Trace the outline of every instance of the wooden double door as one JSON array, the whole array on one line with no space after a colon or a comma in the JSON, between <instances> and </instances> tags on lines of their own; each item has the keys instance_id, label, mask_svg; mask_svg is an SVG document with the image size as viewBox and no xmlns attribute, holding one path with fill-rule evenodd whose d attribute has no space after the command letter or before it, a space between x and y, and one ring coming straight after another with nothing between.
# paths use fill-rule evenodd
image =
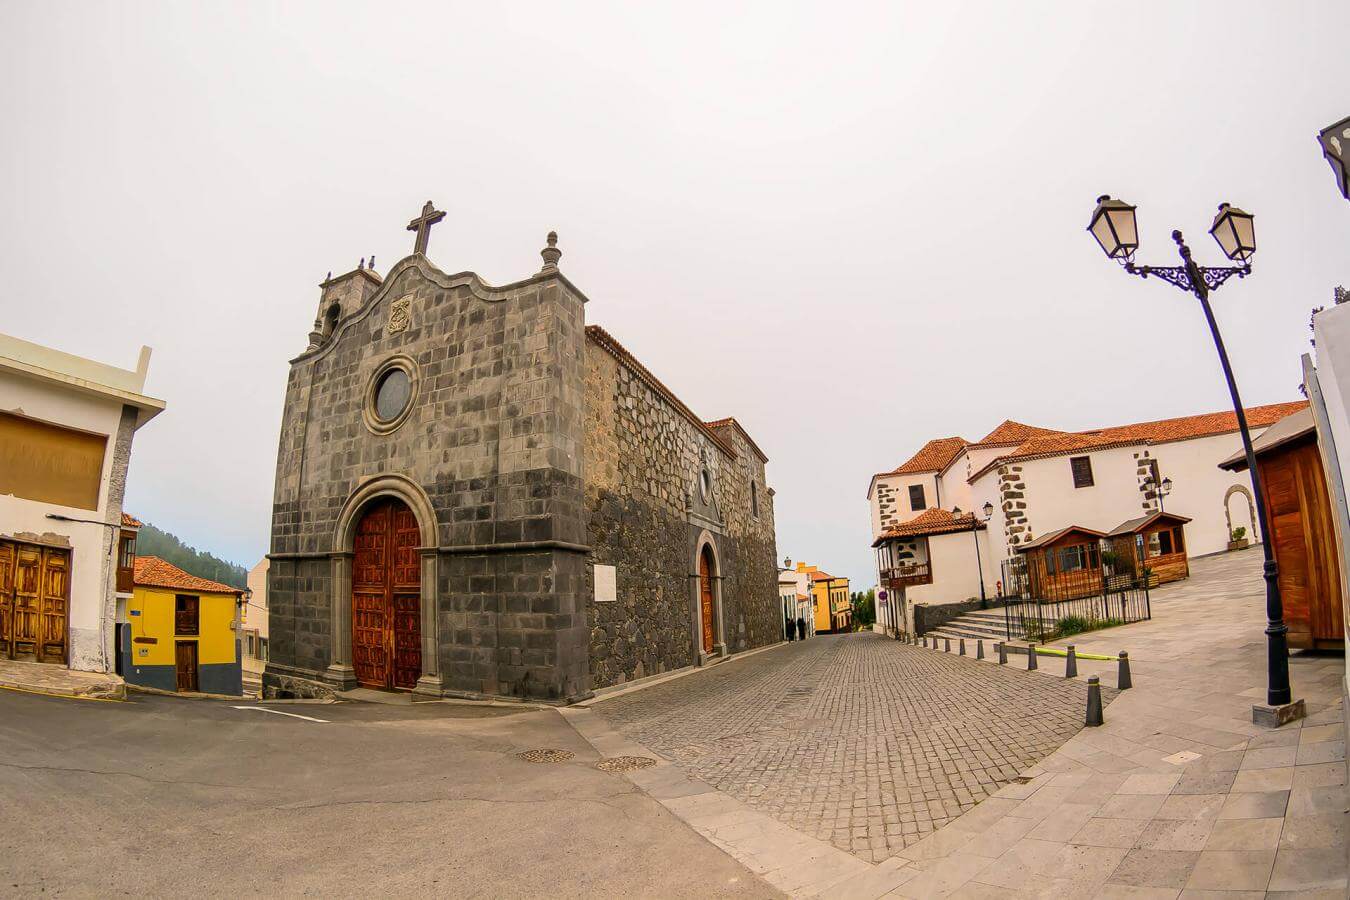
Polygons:
<instances>
[{"instance_id":1,"label":"wooden double door","mask_svg":"<svg viewBox=\"0 0 1350 900\"><path fill-rule=\"evenodd\" d=\"M10 659L32 659L38 662L68 663L68 622L71 561L69 549L11 541L0 541L0 656Z\"/></svg>"},{"instance_id":2,"label":"wooden double door","mask_svg":"<svg viewBox=\"0 0 1350 900\"><path fill-rule=\"evenodd\" d=\"M362 685L378 688L414 688L421 674L421 639L420 530L413 512L400 500L389 498L375 501L359 520L355 539L352 586L352 656L356 678Z\"/></svg>"},{"instance_id":3,"label":"wooden double door","mask_svg":"<svg viewBox=\"0 0 1350 900\"><path fill-rule=\"evenodd\" d=\"M713 652L715 640L714 615L715 617L714 572L715 568L710 547L705 546L699 556L699 579L700 618L703 652L708 655Z\"/></svg>"}]
</instances>

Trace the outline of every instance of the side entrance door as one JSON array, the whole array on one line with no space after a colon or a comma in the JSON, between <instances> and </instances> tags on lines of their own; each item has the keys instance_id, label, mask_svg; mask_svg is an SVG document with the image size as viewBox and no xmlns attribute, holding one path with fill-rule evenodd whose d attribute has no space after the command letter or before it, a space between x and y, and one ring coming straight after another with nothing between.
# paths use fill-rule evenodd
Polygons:
<instances>
[{"instance_id":1,"label":"side entrance door","mask_svg":"<svg viewBox=\"0 0 1350 900\"><path fill-rule=\"evenodd\" d=\"M421 645L420 530L412 511L398 499L376 500L359 521L354 546L352 613L353 668L360 684L377 688L414 688L421 673Z\"/></svg>"},{"instance_id":2,"label":"side entrance door","mask_svg":"<svg viewBox=\"0 0 1350 900\"><path fill-rule=\"evenodd\" d=\"M706 546L700 554L699 563L700 605L703 652L709 654L713 652L714 640L714 603L713 568L711 560L711 551Z\"/></svg>"},{"instance_id":3,"label":"side entrance door","mask_svg":"<svg viewBox=\"0 0 1350 900\"><path fill-rule=\"evenodd\" d=\"M70 572L70 554L68 549L7 541L0 543L0 654L8 658L30 658L38 662L66 663Z\"/></svg>"},{"instance_id":4,"label":"side entrance door","mask_svg":"<svg viewBox=\"0 0 1350 900\"><path fill-rule=\"evenodd\" d=\"M198 649L196 641L177 641L175 645L176 677L176 691L181 692L198 692Z\"/></svg>"}]
</instances>

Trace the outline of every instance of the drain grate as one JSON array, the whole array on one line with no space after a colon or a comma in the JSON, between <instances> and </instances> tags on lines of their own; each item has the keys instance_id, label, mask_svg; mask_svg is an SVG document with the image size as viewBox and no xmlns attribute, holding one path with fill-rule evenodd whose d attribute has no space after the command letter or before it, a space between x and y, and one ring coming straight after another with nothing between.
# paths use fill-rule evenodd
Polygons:
<instances>
[{"instance_id":1,"label":"drain grate","mask_svg":"<svg viewBox=\"0 0 1350 900\"><path fill-rule=\"evenodd\" d=\"M656 760L646 757L624 756L601 759L596 765L596 768L608 772L622 772L645 768L656 765Z\"/></svg>"},{"instance_id":2,"label":"drain grate","mask_svg":"<svg viewBox=\"0 0 1350 900\"><path fill-rule=\"evenodd\" d=\"M516 753L517 758L528 762L541 763L558 763L568 761L574 757L574 752L550 748L540 748Z\"/></svg>"}]
</instances>

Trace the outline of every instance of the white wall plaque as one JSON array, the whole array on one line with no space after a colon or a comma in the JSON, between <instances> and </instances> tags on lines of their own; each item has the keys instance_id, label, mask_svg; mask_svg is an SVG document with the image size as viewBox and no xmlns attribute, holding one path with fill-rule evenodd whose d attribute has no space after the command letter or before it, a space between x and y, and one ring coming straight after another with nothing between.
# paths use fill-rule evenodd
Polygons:
<instances>
[{"instance_id":1,"label":"white wall plaque","mask_svg":"<svg viewBox=\"0 0 1350 900\"><path fill-rule=\"evenodd\" d=\"M593 565L594 575L594 598L596 602L613 602L617 600L616 583L616 569L613 565Z\"/></svg>"}]
</instances>

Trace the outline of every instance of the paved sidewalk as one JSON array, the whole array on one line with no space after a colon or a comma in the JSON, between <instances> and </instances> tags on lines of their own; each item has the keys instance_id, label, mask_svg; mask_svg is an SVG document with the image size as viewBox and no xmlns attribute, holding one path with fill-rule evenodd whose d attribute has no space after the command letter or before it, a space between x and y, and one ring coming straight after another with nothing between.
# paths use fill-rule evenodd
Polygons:
<instances>
[{"instance_id":1,"label":"paved sidewalk","mask_svg":"<svg viewBox=\"0 0 1350 900\"><path fill-rule=\"evenodd\" d=\"M87 699L124 700L126 696L126 687L121 678L115 675L75 671L59 665L0 659L0 687L43 694Z\"/></svg>"},{"instance_id":2,"label":"paved sidewalk","mask_svg":"<svg viewBox=\"0 0 1350 900\"><path fill-rule=\"evenodd\" d=\"M1274 731L1251 724L1251 705L1265 697L1264 597L1259 550L1194 561L1192 579L1153 592L1153 620L1075 639L1079 650L1110 654L1128 648L1136 686L1106 707L1104 727L1084 730L1026 773L1029 783L1009 785L949 826L899 852L905 862L839 881L829 891L839 897L1200 897L1291 896L1346 897L1346 799L1341 694L1344 660L1338 655L1292 655L1293 696L1306 699L1309 717ZM1115 665L1081 662L1082 677L1101 671L1104 684L1115 684ZM1041 657L1042 673L1063 672L1063 660Z\"/></svg>"}]
</instances>

